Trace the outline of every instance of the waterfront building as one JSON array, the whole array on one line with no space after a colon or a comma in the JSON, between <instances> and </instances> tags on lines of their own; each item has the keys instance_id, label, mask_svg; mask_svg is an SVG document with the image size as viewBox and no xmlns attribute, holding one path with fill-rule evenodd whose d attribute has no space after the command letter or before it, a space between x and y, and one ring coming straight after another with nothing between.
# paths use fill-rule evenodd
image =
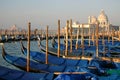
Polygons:
<instances>
[{"instance_id":1,"label":"waterfront building","mask_svg":"<svg viewBox=\"0 0 120 80\"><path fill-rule=\"evenodd\" d=\"M91 32L91 33L95 32L95 30L96 26L95 28L97 21L99 24L99 33L103 33L103 31L106 32L107 35L109 30L110 33L114 28L115 31L119 30L119 26L112 25L109 20L107 15L105 14L104 10L101 10L100 15L99 13L98 17L94 16L89 16L88 19L88 23L79 23L78 21L74 22L73 22L72 26L73 30L73 33L77 33L79 27L79 25L81 30L83 24L84 30L84 34L88 34L88 33L89 27ZM65 27L64 29L66 29Z\"/></svg>"}]
</instances>

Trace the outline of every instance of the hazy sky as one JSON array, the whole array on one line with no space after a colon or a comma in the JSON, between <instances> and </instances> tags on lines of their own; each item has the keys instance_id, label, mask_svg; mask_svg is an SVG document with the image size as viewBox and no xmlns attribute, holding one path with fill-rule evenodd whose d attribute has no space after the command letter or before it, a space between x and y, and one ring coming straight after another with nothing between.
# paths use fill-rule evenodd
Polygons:
<instances>
[{"instance_id":1,"label":"hazy sky","mask_svg":"<svg viewBox=\"0 0 120 80\"><path fill-rule=\"evenodd\" d=\"M78 21L81 23L87 23L88 21L88 16L93 15L97 17L100 13L101 9L103 9L107 15L110 22L111 23L116 25L120 25L120 0L0 0L0 28L8 28L15 24L17 25L17 27L23 28L27 27L27 23L30 21L32 25L32 28L39 28L39 29L43 28L47 25L48 25L52 28L57 28L57 20L60 19L61 21L61 27L62 27L66 24L66 20L72 19L74 21Z\"/></svg>"}]
</instances>

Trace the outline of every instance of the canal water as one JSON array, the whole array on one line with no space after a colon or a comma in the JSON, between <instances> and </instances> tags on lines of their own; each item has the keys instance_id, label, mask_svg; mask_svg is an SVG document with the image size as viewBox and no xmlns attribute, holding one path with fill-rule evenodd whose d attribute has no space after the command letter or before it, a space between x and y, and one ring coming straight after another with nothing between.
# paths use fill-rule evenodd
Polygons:
<instances>
[{"instance_id":1,"label":"canal water","mask_svg":"<svg viewBox=\"0 0 120 80\"><path fill-rule=\"evenodd\" d=\"M5 50L8 54L20 57L25 57L26 59L26 56L22 54L21 49L20 41L16 41L18 42L8 42L4 43L4 46ZM111 76L103 77L99 77L98 76L99 80L120 80L120 63L118 63L119 69L119 74L114 72ZM15 67L12 65L8 63L3 59L2 54L2 47L0 43L0 65L3 66L13 69L21 70L19 68ZM40 51L39 47L38 46L38 42L36 41L31 41L31 45L30 49L33 51ZM25 41L23 41L24 46L26 47L27 46L27 42ZM49 41L49 46L51 46L51 41ZM43 43L45 44L45 40Z\"/></svg>"}]
</instances>

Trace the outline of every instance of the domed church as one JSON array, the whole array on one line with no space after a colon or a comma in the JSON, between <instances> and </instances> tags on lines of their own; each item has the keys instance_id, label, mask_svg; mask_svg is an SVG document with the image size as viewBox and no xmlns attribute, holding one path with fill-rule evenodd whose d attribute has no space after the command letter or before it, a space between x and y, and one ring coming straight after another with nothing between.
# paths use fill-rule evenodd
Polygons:
<instances>
[{"instance_id":1,"label":"domed church","mask_svg":"<svg viewBox=\"0 0 120 80\"><path fill-rule=\"evenodd\" d=\"M99 13L98 17L94 16L89 16L88 19L88 23L79 23L78 21L73 23L72 26L74 32L77 33L77 31L79 27L79 25L81 29L83 24L84 30L87 30L85 31L87 35L88 33L88 29L91 28L89 29L94 30L97 22L99 22L99 30L100 32L104 31L108 32L106 31L112 31L114 27L115 32L116 31L120 30L119 29L119 26L115 26L111 24L110 23L108 19L108 17L105 13L104 10L101 10L100 15Z\"/></svg>"},{"instance_id":2,"label":"domed church","mask_svg":"<svg viewBox=\"0 0 120 80\"><path fill-rule=\"evenodd\" d=\"M88 23L83 24L85 25L85 27L89 25L90 24L96 24L97 20L99 23L99 27L104 28L102 27L107 28L110 24L108 18L104 11L105 10L101 10L100 14L97 19L95 16L89 16L88 19ZM74 22L73 25L73 27L79 27L77 26L82 25L77 22Z\"/></svg>"},{"instance_id":3,"label":"domed church","mask_svg":"<svg viewBox=\"0 0 120 80\"><path fill-rule=\"evenodd\" d=\"M101 10L100 14L97 19L95 16L89 16L88 19L88 23L91 24L95 24L98 20L99 24L99 27L108 27L109 23L108 17L107 16L104 11L105 10Z\"/></svg>"},{"instance_id":4,"label":"domed church","mask_svg":"<svg viewBox=\"0 0 120 80\"><path fill-rule=\"evenodd\" d=\"M100 13L100 15L98 17L99 26L102 27L107 27L109 23L108 18L103 9Z\"/></svg>"}]
</instances>

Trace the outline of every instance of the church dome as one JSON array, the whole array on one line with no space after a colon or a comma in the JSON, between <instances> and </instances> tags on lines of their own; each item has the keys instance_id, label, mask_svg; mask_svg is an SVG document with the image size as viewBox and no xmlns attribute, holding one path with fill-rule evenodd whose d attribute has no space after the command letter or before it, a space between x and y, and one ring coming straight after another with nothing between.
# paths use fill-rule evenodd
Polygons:
<instances>
[{"instance_id":1,"label":"church dome","mask_svg":"<svg viewBox=\"0 0 120 80\"><path fill-rule=\"evenodd\" d=\"M100 13L99 17L98 15L98 20L99 22L106 21L108 22L108 18L103 9Z\"/></svg>"}]
</instances>

